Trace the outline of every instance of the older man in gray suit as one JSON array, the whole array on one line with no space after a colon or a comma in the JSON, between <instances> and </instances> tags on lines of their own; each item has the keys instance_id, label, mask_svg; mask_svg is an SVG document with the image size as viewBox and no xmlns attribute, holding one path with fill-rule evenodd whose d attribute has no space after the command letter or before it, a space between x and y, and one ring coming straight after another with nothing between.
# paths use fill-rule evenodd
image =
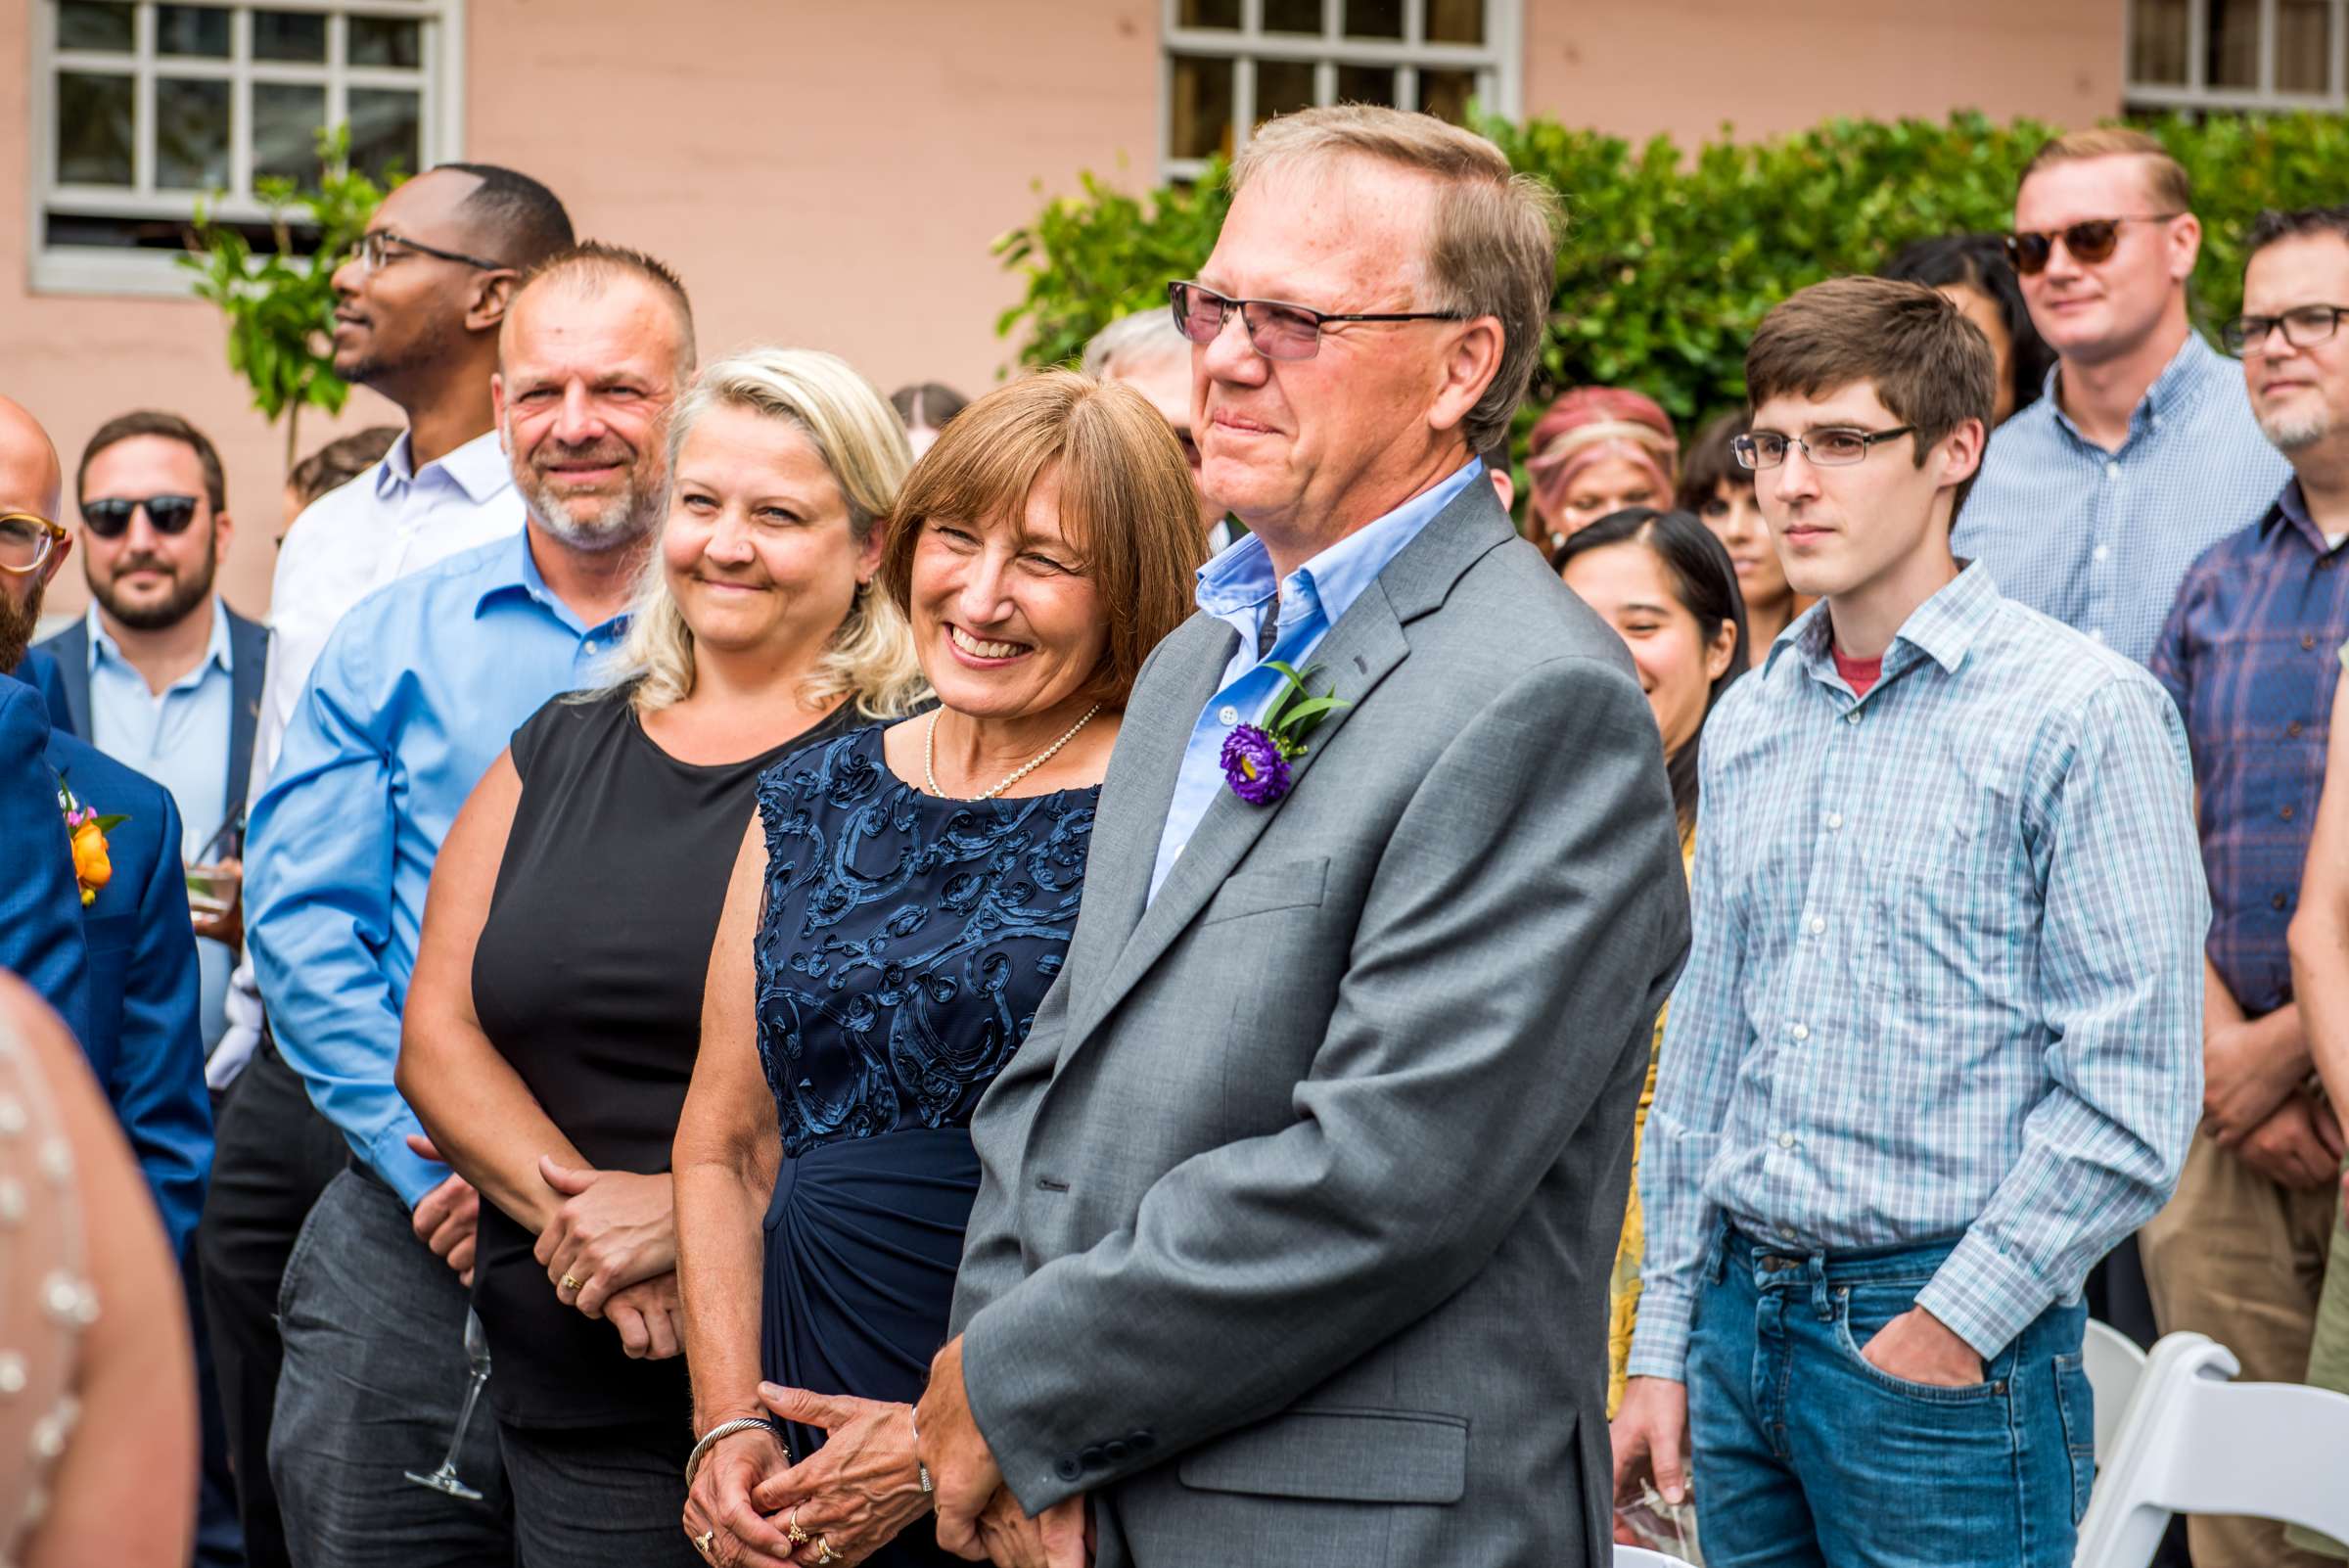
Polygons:
<instances>
[{"instance_id":1,"label":"older man in gray suit","mask_svg":"<svg viewBox=\"0 0 2349 1568\"><path fill-rule=\"evenodd\" d=\"M1200 281L1172 291L1195 358L1194 413L1209 484L1255 532L1201 574L1201 611L1158 650L1133 693L1103 791L1084 903L1065 972L973 1126L985 1170L946 1345L916 1417L945 1545L1006 1563L1082 1558L1088 1537L1102 1563L1574 1565L1607 1560L1606 1292L1624 1204L1633 1111L1654 1019L1686 947L1685 896L1656 729L1621 645L1516 537L1472 454L1505 428L1534 364L1554 263L1552 205L1487 142L1428 117L1349 107L1269 123L1233 169L1234 204ZM1281 664L1338 702L1287 729L1302 756L1267 751L1266 708L1285 685Z\"/></svg>"}]
</instances>

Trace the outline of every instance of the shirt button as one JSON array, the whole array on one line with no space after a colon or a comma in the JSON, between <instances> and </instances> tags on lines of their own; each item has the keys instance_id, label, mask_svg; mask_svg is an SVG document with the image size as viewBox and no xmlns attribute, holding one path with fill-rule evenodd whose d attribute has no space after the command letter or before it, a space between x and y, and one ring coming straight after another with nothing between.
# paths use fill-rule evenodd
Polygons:
<instances>
[{"instance_id":1,"label":"shirt button","mask_svg":"<svg viewBox=\"0 0 2349 1568\"><path fill-rule=\"evenodd\" d=\"M1830 812L1826 818L1826 825L1830 831L1839 831L1844 820L1840 812Z\"/></svg>"},{"instance_id":2,"label":"shirt button","mask_svg":"<svg viewBox=\"0 0 2349 1568\"><path fill-rule=\"evenodd\" d=\"M1220 723L1226 726L1231 726L1237 724L1239 717L1239 713L1235 705L1226 705L1220 709L1217 715Z\"/></svg>"},{"instance_id":3,"label":"shirt button","mask_svg":"<svg viewBox=\"0 0 2349 1568\"><path fill-rule=\"evenodd\" d=\"M2301 647L2305 650L2313 650L2316 645L2316 637L2312 634L2304 633L2301 639Z\"/></svg>"},{"instance_id":4,"label":"shirt button","mask_svg":"<svg viewBox=\"0 0 2349 1568\"><path fill-rule=\"evenodd\" d=\"M1823 918L1814 916L1809 923L1809 929L1813 935L1823 933L1825 926Z\"/></svg>"},{"instance_id":5,"label":"shirt button","mask_svg":"<svg viewBox=\"0 0 2349 1568\"><path fill-rule=\"evenodd\" d=\"M1777 1229L1780 1237L1790 1241L1796 1239L1796 1233L1792 1226L1782 1225Z\"/></svg>"},{"instance_id":6,"label":"shirt button","mask_svg":"<svg viewBox=\"0 0 2349 1568\"><path fill-rule=\"evenodd\" d=\"M2302 721L2294 720L2287 723L2286 734L2290 737L2298 737L2305 731Z\"/></svg>"},{"instance_id":7,"label":"shirt button","mask_svg":"<svg viewBox=\"0 0 2349 1568\"><path fill-rule=\"evenodd\" d=\"M2285 805L2280 809L2280 819L2288 822L2294 818L2295 812L2295 807L2289 805Z\"/></svg>"},{"instance_id":8,"label":"shirt button","mask_svg":"<svg viewBox=\"0 0 2349 1568\"><path fill-rule=\"evenodd\" d=\"M1806 1041L1810 1037L1810 1032L1805 1024L1797 1023L1790 1030L1791 1037L1798 1041Z\"/></svg>"},{"instance_id":9,"label":"shirt button","mask_svg":"<svg viewBox=\"0 0 2349 1568\"><path fill-rule=\"evenodd\" d=\"M1861 720L1861 711L1856 708L1845 715L1845 723L1857 725Z\"/></svg>"},{"instance_id":10,"label":"shirt button","mask_svg":"<svg viewBox=\"0 0 2349 1568\"><path fill-rule=\"evenodd\" d=\"M1789 1132L1782 1132L1778 1138L1778 1144L1783 1149L1791 1149L1795 1146L1796 1140L1793 1134Z\"/></svg>"},{"instance_id":11,"label":"shirt button","mask_svg":"<svg viewBox=\"0 0 2349 1568\"><path fill-rule=\"evenodd\" d=\"M2117 482L2121 476L2121 465L2116 461L2111 461L2106 464L2104 473L2107 480L2111 482Z\"/></svg>"},{"instance_id":12,"label":"shirt button","mask_svg":"<svg viewBox=\"0 0 2349 1568\"><path fill-rule=\"evenodd\" d=\"M2099 563L2105 562L2109 557L2110 552L2108 546L2097 544L2093 551L2093 559Z\"/></svg>"},{"instance_id":13,"label":"shirt button","mask_svg":"<svg viewBox=\"0 0 2349 1568\"><path fill-rule=\"evenodd\" d=\"M2273 908L2280 911L2285 909L2288 899L2284 894L2279 893L2271 900Z\"/></svg>"},{"instance_id":14,"label":"shirt button","mask_svg":"<svg viewBox=\"0 0 2349 1568\"><path fill-rule=\"evenodd\" d=\"M591 656L599 651L599 645L597 641L591 638L586 640L583 645L583 651Z\"/></svg>"},{"instance_id":15,"label":"shirt button","mask_svg":"<svg viewBox=\"0 0 2349 1568\"><path fill-rule=\"evenodd\" d=\"M2091 627L2087 634L2096 643L2101 644L2105 641L2105 637L2100 627Z\"/></svg>"}]
</instances>

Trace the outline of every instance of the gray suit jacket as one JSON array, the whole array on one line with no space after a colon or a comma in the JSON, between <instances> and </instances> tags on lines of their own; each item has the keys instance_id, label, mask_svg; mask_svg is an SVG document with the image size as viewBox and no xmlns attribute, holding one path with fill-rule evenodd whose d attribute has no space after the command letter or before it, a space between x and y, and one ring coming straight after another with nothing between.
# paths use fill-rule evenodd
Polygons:
<instances>
[{"instance_id":1,"label":"gray suit jacket","mask_svg":"<svg viewBox=\"0 0 2349 1568\"><path fill-rule=\"evenodd\" d=\"M1031 1511L1082 1491L1094 1495L1106 1563L1602 1565L1609 1559L1605 1294L1625 1207L1632 1119L1656 1015L1686 949L1687 899L1656 728L1618 637L1558 583L1480 484L1470 486L1399 555L1332 628L1313 662L1350 703L1318 727L1286 800L1262 808L1220 794L1154 901L1147 885L1185 741L1236 644L1227 625L1196 616L1161 645L1133 692L1105 783L1069 964L973 1123L984 1173L954 1304L972 1407L1015 1494Z\"/></svg>"},{"instance_id":2,"label":"gray suit jacket","mask_svg":"<svg viewBox=\"0 0 2349 1568\"><path fill-rule=\"evenodd\" d=\"M232 715L229 750L224 760L226 799L233 814L247 800L258 708L269 648L268 628L243 617L223 604L229 630ZM56 658L66 699L66 728L86 739L95 735L91 708L89 669L90 645L87 620L83 618L38 645ZM214 824L203 824L207 832Z\"/></svg>"}]
</instances>

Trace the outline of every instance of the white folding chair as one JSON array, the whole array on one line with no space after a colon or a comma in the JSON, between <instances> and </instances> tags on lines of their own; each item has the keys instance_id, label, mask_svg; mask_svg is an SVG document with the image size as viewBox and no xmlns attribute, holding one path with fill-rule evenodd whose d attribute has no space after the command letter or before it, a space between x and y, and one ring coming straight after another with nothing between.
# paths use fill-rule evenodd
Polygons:
<instances>
[{"instance_id":1,"label":"white folding chair","mask_svg":"<svg viewBox=\"0 0 2349 1568\"><path fill-rule=\"evenodd\" d=\"M1613 1547L1612 1568L1689 1568L1684 1559L1668 1555L1651 1549L1618 1544Z\"/></svg>"},{"instance_id":2,"label":"white folding chair","mask_svg":"<svg viewBox=\"0 0 2349 1568\"><path fill-rule=\"evenodd\" d=\"M2302 1385L2231 1382L2241 1368L2232 1353L2199 1333L2167 1334L2154 1348L2082 1522L2074 1568L2146 1568L2173 1513L2239 1514L2287 1521L2349 1541L2349 1486L2343 1486L2344 1455L2349 1455L2349 1396Z\"/></svg>"},{"instance_id":3,"label":"white folding chair","mask_svg":"<svg viewBox=\"0 0 2349 1568\"><path fill-rule=\"evenodd\" d=\"M2100 1464L2109 1460L2129 1406L2147 1364L2147 1354L2130 1338L2101 1320L2088 1319L2083 1347L2084 1368L2094 1394L2096 1457Z\"/></svg>"}]
</instances>

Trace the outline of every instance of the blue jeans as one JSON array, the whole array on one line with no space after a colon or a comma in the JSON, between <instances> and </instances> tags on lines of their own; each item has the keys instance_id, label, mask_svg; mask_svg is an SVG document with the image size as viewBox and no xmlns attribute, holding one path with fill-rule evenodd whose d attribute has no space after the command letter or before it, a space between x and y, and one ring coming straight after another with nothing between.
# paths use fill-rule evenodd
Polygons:
<instances>
[{"instance_id":1,"label":"blue jeans","mask_svg":"<svg viewBox=\"0 0 2349 1568\"><path fill-rule=\"evenodd\" d=\"M1966 1387L1928 1387L1893 1377L1864 1360L1861 1347L1913 1303L1957 1239L1913 1246L1834 1253L1785 1251L1728 1228L1713 1247L1696 1310L1687 1371L1693 1491L1703 1550L1710 1568L2070 1568L2094 1472L2094 1407L2081 1357L2085 1307L2052 1307L1987 1361L1987 1381Z\"/></svg>"}]
</instances>

